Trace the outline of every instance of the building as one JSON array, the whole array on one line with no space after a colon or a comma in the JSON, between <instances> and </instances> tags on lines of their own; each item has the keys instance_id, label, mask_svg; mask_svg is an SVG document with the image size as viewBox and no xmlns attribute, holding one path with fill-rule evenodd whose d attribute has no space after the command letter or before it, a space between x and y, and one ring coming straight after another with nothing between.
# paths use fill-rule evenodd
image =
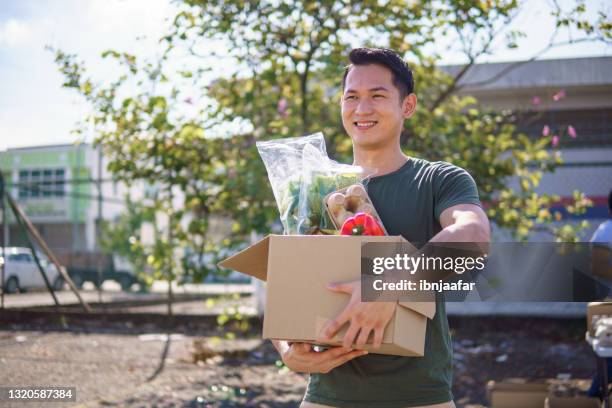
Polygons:
<instances>
[{"instance_id":1,"label":"building","mask_svg":"<svg viewBox=\"0 0 612 408\"><path fill-rule=\"evenodd\" d=\"M107 170L105 161L97 149L88 144L62 144L57 145L17 148L11 148L0 152L0 168L8 185L9 193L19 204L45 240L50 248L58 253L92 251L99 249L99 238L97 232L98 210L103 221L115 222L126 209L126 201L127 195L134 203L154 196L157 187L137 181L128 188L125 183L114 181L111 173ZM217 217L210 217L210 238L220 242L231 230L231 222ZM20 229L9 210L9 246L22 246L27 245L26 237ZM150 244L154 242L154 232L151 225L147 223L140 233L144 243ZM182 192L175 190L173 198L175 208L180 208L184 199ZM163 230L167 222L163 216L158 219L158 228ZM187 225L188 216L182 220ZM98 190L98 179L100 183L100 194Z\"/></svg>"},{"instance_id":2,"label":"building","mask_svg":"<svg viewBox=\"0 0 612 408\"><path fill-rule=\"evenodd\" d=\"M125 209L125 195L129 192L134 199L142 195L142 188L129 189L122 183L114 182L106 169L99 152L89 144L65 144L59 145L18 148L10 148L0 153L0 168L4 175L10 194L15 198L46 241L51 249L59 252L74 251L90 251L95 249L99 243L97 236L98 211L100 210L102 219L113 220ZM13 218L9 215L9 245L26 245L26 239ZM100 193L98 189L98 179L100 183Z\"/></svg>"},{"instance_id":3,"label":"building","mask_svg":"<svg viewBox=\"0 0 612 408\"><path fill-rule=\"evenodd\" d=\"M545 175L536 191L540 193L558 194L564 204L571 201L573 190L581 190L595 203L582 218L588 219L591 226L583 238L587 238L596 226L608 217L607 197L612 187L612 75L612 57L593 57L587 58L544 60L539 61L478 64L470 68L458 83L460 95L471 95L477 98L481 104L496 110L511 110L517 113L517 127L533 138L543 138L544 127L549 126L549 136L560 133L559 148L564 162L554 173ZM443 67L451 75L460 71L460 66ZM566 130L570 124L577 133L575 138L569 137Z\"/></svg>"}]
</instances>

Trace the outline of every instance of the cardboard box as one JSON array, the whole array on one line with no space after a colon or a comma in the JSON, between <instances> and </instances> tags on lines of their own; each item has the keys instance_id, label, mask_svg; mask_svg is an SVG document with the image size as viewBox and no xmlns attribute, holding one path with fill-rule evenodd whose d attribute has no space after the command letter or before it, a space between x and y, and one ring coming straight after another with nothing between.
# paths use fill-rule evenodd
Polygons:
<instances>
[{"instance_id":1,"label":"cardboard box","mask_svg":"<svg viewBox=\"0 0 612 408\"><path fill-rule=\"evenodd\" d=\"M490 381L487 385L487 393L491 408L540 408L544 407L551 408L599 408L599 398L588 398L584 396L590 384L591 379L575 379L567 380L551 379L531 381L521 378L513 378L500 382Z\"/></svg>"},{"instance_id":2,"label":"cardboard box","mask_svg":"<svg viewBox=\"0 0 612 408\"><path fill-rule=\"evenodd\" d=\"M555 397L551 396L546 398L544 407L547 408L600 408L600 402L598 398L578 397Z\"/></svg>"},{"instance_id":3,"label":"cardboard box","mask_svg":"<svg viewBox=\"0 0 612 408\"><path fill-rule=\"evenodd\" d=\"M549 396L554 397L561 397L565 398L586 396L592 382L592 378L578 379L561 379L557 378L555 379L548 379L547 382L549 385Z\"/></svg>"},{"instance_id":4,"label":"cardboard box","mask_svg":"<svg viewBox=\"0 0 612 408\"><path fill-rule=\"evenodd\" d=\"M361 242L384 242L397 243L398 251L408 246L413 249L401 236L379 236L270 235L239 253L221 262L220 266L236 270L267 282L267 294L264 317L263 338L293 341L301 341L321 344L319 334L324 324L339 314L347 304L348 295L331 292L327 287L328 283L360 279L361 269ZM385 330L382 347L375 349L366 345L365 349L374 353L407 356L424 356L424 351L427 320L433 318L435 311L435 302L402 302ZM329 345L339 345L347 325L341 331Z\"/></svg>"},{"instance_id":5,"label":"cardboard box","mask_svg":"<svg viewBox=\"0 0 612 408\"><path fill-rule=\"evenodd\" d=\"M595 334L595 328L593 324L594 320L602 316L608 316L612 317L612 302L590 302L587 307L587 330L592 338Z\"/></svg>"},{"instance_id":6,"label":"cardboard box","mask_svg":"<svg viewBox=\"0 0 612 408\"><path fill-rule=\"evenodd\" d=\"M487 385L487 392L490 405L490 408L542 408L548 395L548 383L535 383L507 381L500 382L490 381Z\"/></svg>"}]
</instances>

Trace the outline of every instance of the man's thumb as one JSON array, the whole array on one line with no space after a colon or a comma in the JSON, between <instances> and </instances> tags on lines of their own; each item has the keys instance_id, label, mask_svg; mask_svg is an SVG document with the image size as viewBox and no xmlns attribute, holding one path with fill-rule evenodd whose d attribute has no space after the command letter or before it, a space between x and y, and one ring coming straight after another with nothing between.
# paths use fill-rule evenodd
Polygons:
<instances>
[{"instance_id":1,"label":"man's thumb","mask_svg":"<svg viewBox=\"0 0 612 408\"><path fill-rule=\"evenodd\" d=\"M351 285L347 283L337 282L336 283L332 283L328 284L327 288L332 291L339 293L344 293L351 294L353 290Z\"/></svg>"}]
</instances>

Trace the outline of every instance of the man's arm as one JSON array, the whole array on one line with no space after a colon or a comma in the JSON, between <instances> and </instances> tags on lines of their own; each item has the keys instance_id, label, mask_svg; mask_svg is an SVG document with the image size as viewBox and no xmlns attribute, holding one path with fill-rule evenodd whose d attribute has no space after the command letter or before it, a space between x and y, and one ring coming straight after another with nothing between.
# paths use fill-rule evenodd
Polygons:
<instances>
[{"instance_id":1,"label":"man's arm","mask_svg":"<svg viewBox=\"0 0 612 408\"><path fill-rule=\"evenodd\" d=\"M327 350L320 352L316 352L312 350L312 345L307 343L295 342L290 343L286 341L274 340L270 340L278 352L284 364L293 371L297 372L316 373L326 373L339 366L357 357L367 354L367 351L341 347L333 347Z\"/></svg>"},{"instance_id":2,"label":"man's arm","mask_svg":"<svg viewBox=\"0 0 612 408\"><path fill-rule=\"evenodd\" d=\"M325 326L323 333L325 339L331 339L345 323L349 323L349 327L343 339L343 347L349 347L355 342L357 347L363 347L367 341L372 331L374 331L373 346L378 348L381 344L385 327L391 319L395 310L395 303L387 302L361 302L360 281L334 285L329 289L351 295L348 306L334 319ZM440 223L443 229L428 242L471 242L484 244L482 250L487 251L490 240L490 226L487 216L479 206L472 204L460 204L445 209L440 216Z\"/></svg>"},{"instance_id":3,"label":"man's arm","mask_svg":"<svg viewBox=\"0 0 612 408\"><path fill-rule=\"evenodd\" d=\"M459 204L446 209L441 213L439 222L443 229L428 242L463 242L486 243L490 243L490 225L487 217L483 210L479 206L472 204Z\"/></svg>"}]
</instances>

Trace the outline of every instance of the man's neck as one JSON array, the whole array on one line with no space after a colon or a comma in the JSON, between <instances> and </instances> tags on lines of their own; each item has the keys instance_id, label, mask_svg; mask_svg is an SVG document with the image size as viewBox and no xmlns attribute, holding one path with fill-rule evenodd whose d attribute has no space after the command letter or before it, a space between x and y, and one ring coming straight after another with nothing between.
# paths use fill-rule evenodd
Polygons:
<instances>
[{"instance_id":1,"label":"man's neck","mask_svg":"<svg viewBox=\"0 0 612 408\"><path fill-rule=\"evenodd\" d=\"M367 174L373 176L381 176L395 171L402 167L410 158L403 153L399 147L391 150L382 149L378 150L363 150L353 147L354 161L354 165L363 167Z\"/></svg>"}]
</instances>

